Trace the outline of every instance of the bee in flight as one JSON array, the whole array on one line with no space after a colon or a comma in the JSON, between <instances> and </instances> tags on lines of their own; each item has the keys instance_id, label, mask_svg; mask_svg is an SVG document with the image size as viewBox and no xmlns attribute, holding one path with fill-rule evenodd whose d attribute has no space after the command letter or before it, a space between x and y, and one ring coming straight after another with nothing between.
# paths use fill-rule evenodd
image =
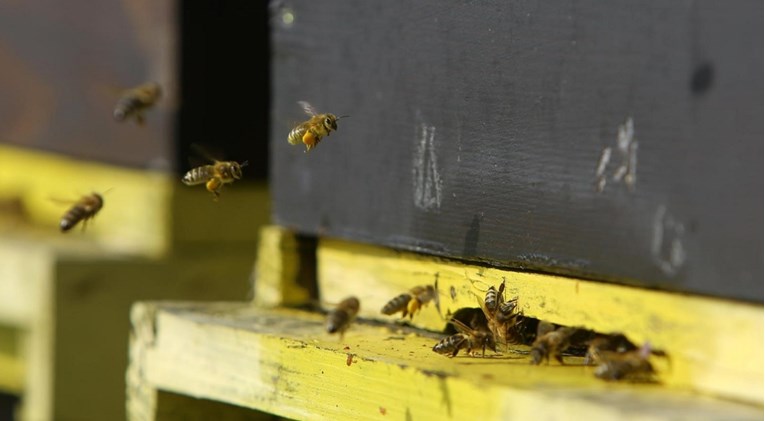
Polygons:
<instances>
[{"instance_id":1,"label":"bee in flight","mask_svg":"<svg viewBox=\"0 0 765 421\"><path fill-rule=\"evenodd\" d=\"M336 116L330 113L318 114L312 105L304 101L297 102L310 117L310 119L299 124L292 129L288 136L288 142L293 145L302 143L306 145L306 153L316 146L325 136L329 136L331 131L337 130L337 120L349 116Z\"/></svg>"},{"instance_id":2,"label":"bee in flight","mask_svg":"<svg viewBox=\"0 0 765 421\"><path fill-rule=\"evenodd\" d=\"M194 147L197 151L212 163L207 165L203 165L192 169L187 172L181 180L185 185L192 186L205 183L206 189L214 195L214 200L217 201L220 195L220 192L224 184L231 183L242 178L242 168L248 165L248 160L241 163L234 161L220 161L211 157L198 147Z\"/></svg>"},{"instance_id":3,"label":"bee in flight","mask_svg":"<svg viewBox=\"0 0 765 421\"><path fill-rule=\"evenodd\" d=\"M127 90L123 92L114 109L113 114L114 118L118 121L123 121L130 118L134 118L137 124L142 126L145 121L144 113L156 104L162 94L162 90L160 84L153 82L149 82Z\"/></svg>"},{"instance_id":4,"label":"bee in flight","mask_svg":"<svg viewBox=\"0 0 765 421\"><path fill-rule=\"evenodd\" d=\"M434 352L452 357L456 356L460 350L465 349L468 355L475 356L478 349L482 349L482 356L485 356L485 351L487 347L496 353L496 344L494 340L494 336L488 330L471 328L460 321L453 318L450 322L456 329L458 333L447 337L438 342L433 348Z\"/></svg>"},{"instance_id":5,"label":"bee in flight","mask_svg":"<svg viewBox=\"0 0 765 421\"><path fill-rule=\"evenodd\" d=\"M435 301L437 308L439 308L438 291L438 278L436 277L435 285L414 286L409 292L398 295L386 303L381 310L381 314L392 315L402 311L402 318L406 318L407 314L412 319L415 313L432 301Z\"/></svg>"},{"instance_id":6,"label":"bee in flight","mask_svg":"<svg viewBox=\"0 0 765 421\"><path fill-rule=\"evenodd\" d=\"M96 192L83 196L71 206L61 219L59 226L62 233L66 233L79 223L82 222L82 229L85 230L88 220L92 219L100 210L103 206L104 202L102 195ZM56 199L56 201L65 202L60 200Z\"/></svg>"},{"instance_id":7,"label":"bee in flight","mask_svg":"<svg viewBox=\"0 0 765 421\"><path fill-rule=\"evenodd\" d=\"M346 330L350 327L351 323L355 318L360 308L360 303L357 297L352 296L347 298L346 298L337 305L337 307L330 311L327 317L326 324L326 329L329 334L339 333L341 341Z\"/></svg>"}]
</instances>

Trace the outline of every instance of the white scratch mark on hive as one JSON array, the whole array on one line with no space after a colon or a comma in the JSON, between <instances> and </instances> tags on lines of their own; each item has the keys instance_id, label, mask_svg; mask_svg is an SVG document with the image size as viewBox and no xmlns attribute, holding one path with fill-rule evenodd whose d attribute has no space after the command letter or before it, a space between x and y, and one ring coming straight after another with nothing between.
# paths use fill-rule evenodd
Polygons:
<instances>
[{"instance_id":1,"label":"white scratch mark on hive","mask_svg":"<svg viewBox=\"0 0 765 421\"><path fill-rule=\"evenodd\" d=\"M682 241L684 233L684 225L668 213L666 206L662 205L657 210L654 219L654 230L652 248L652 253L655 261L662 271L669 276L676 274L685 262L686 256Z\"/></svg>"},{"instance_id":2,"label":"white scratch mark on hive","mask_svg":"<svg viewBox=\"0 0 765 421\"><path fill-rule=\"evenodd\" d=\"M442 193L442 182L438 168L434 142L436 127L422 123L418 124L413 167L414 201L415 205L422 210L436 209L440 208Z\"/></svg>"},{"instance_id":3,"label":"white scratch mark on hive","mask_svg":"<svg viewBox=\"0 0 765 421\"><path fill-rule=\"evenodd\" d=\"M597 183L597 191L602 192L605 186L606 182L605 171L606 167L610 161L612 151L610 146L603 149L596 171Z\"/></svg>"},{"instance_id":4,"label":"white scratch mark on hive","mask_svg":"<svg viewBox=\"0 0 765 421\"><path fill-rule=\"evenodd\" d=\"M638 143L634 137L635 131L632 117L628 117L624 123L618 127L615 155L618 157L614 160L618 163L611 176L612 181L619 183L623 181L630 191L634 191L636 180L637 156ZM596 172L596 189L599 193L603 191L607 183L606 171L611 160L612 152L612 147L606 147L602 151Z\"/></svg>"}]
</instances>

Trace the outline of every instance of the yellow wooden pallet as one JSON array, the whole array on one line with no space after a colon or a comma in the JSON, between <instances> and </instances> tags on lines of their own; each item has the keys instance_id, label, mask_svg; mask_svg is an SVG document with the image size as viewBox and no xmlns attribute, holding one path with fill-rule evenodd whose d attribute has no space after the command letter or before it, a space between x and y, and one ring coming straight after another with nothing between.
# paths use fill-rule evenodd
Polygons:
<instances>
[{"instance_id":1,"label":"yellow wooden pallet","mask_svg":"<svg viewBox=\"0 0 765 421\"><path fill-rule=\"evenodd\" d=\"M608 383L593 377L591 367L583 366L580 358L566 358L567 365L530 366L526 349L519 347L501 354L490 353L484 358L461 355L449 359L430 350L440 337L409 328L360 321L352 326L343 340L325 333L323 314L282 308L264 309L245 303L188 304L178 303L138 303L132 310L131 363L128 372L128 417L132 420L154 420L160 391L229 403L295 419L361 420L366 419L438 420L561 419L588 419L593 420L632 419L658 420L665 419L762 419L762 407L717 399L666 386Z\"/></svg>"},{"instance_id":2,"label":"yellow wooden pallet","mask_svg":"<svg viewBox=\"0 0 765 421\"><path fill-rule=\"evenodd\" d=\"M256 271L255 302L206 305L186 303L138 303L133 307L128 390L128 417L133 420L158 420L164 392L222 402L296 419L683 419L762 419L762 306L686 296L573 279L484 268L453 261L322 238L316 250L316 277L321 295L315 303L327 308L349 294L361 298L360 319L342 341L324 331L324 313L286 308L285 304L311 303L309 287L296 280L297 273L305 272L298 239L280 227L263 229ZM648 340L670 353L672 366L660 366L659 384L629 384L600 381L579 357L566 357L564 367L555 362L538 366L529 365L528 347L520 345L480 359L461 355L452 359L432 352L447 312L466 306L477 307L477 295L504 279L511 295L517 295L525 315L606 332L621 331L634 341ZM413 286L434 282L437 273L441 292L440 312L430 304L406 326L378 312L387 299ZM713 314L724 314L739 327L733 330Z\"/></svg>"},{"instance_id":3,"label":"yellow wooden pallet","mask_svg":"<svg viewBox=\"0 0 765 421\"><path fill-rule=\"evenodd\" d=\"M0 391L21 397L20 420L38 421L53 419L124 419L123 373L125 369L127 340L124 334L130 306L137 299L245 299L249 293L248 275L252 268L258 229L271 217L266 183L237 183L227 187L217 203L202 185L192 189L171 173L113 166L42 152L0 145ZM78 227L65 234L59 233L58 222L69 206L50 199L76 199L78 194L110 188L103 208L84 232ZM212 273L223 278L212 282Z\"/></svg>"}]
</instances>

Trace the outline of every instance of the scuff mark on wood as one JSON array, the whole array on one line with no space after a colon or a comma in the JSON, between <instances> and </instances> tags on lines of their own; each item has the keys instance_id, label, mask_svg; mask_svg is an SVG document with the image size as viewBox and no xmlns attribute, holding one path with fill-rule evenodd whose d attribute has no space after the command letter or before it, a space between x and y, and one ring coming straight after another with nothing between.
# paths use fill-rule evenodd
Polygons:
<instances>
[{"instance_id":1,"label":"scuff mark on wood","mask_svg":"<svg viewBox=\"0 0 765 421\"><path fill-rule=\"evenodd\" d=\"M438 167L434 141L436 128L422 121L417 128L417 132L413 167L414 201L415 206L422 210L440 209L442 193L442 181ZM420 116L418 111L418 119L422 120Z\"/></svg>"}]
</instances>

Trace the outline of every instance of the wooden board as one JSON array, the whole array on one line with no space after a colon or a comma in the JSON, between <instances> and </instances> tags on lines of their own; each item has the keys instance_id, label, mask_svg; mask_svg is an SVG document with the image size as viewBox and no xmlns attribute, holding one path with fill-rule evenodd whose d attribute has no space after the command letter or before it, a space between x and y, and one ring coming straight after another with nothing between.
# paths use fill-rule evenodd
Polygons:
<instances>
[{"instance_id":1,"label":"wooden board","mask_svg":"<svg viewBox=\"0 0 765 421\"><path fill-rule=\"evenodd\" d=\"M595 378L590 369L579 365L576 358L568 359L569 365L530 366L524 349L508 354L477 358L462 356L450 359L430 351L439 338L397 327L359 322L353 325L343 341L324 332L324 315L283 309L265 310L242 304L138 303L132 309L131 359L128 371L128 420L153 420L156 413L156 402L146 398L162 390L193 397L220 401L296 419L558 419L572 413L590 420L625 419L653 420L682 418L703 419L761 419L761 407L718 400L659 385L608 384Z\"/></svg>"},{"instance_id":2,"label":"wooden board","mask_svg":"<svg viewBox=\"0 0 765 421\"><path fill-rule=\"evenodd\" d=\"M178 98L177 87L176 45L178 36L175 12L176 2L171 0L156 2L125 2L110 0L95 4L86 0L73 0L64 7L58 7L55 1L40 0L28 2L15 2L5 5L0 21L0 66L3 70L0 77L0 142L58 153L78 158L132 167L168 170L174 167L172 135ZM141 127L130 121L116 122L111 114L123 90L150 81L159 82L163 88L163 97L147 118L145 126Z\"/></svg>"},{"instance_id":3,"label":"wooden board","mask_svg":"<svg viewBox=\"0 0 765 421\"><path fill-rule=\"evenodd\" d=\"M708 0L690 3L652 1L587 3L558 0L550 2L475 2L452 0L410 3L405 1L320 3L298 0L274 9L273 36L272 181L275 223L300 231L510 267L763 302L762 106L762 1L726 3ZM351 115L310 153L286 141L293 124L306 118L298 102L305 99L322 112Z\"/></svg>"},{"instance_id":4,"label":"wooden board","mask_svg":"<svg viewBox=\"0 0 765 421\"><path fill-rule=\"evenodd\" d=\"M129 308L134 301L149 299L218 300L245 300L251 290L247 279L252 269L254 254L250 247L189 250L156 259L120 254L83 239L57 242L40 237L24 238L4 235L0 243L0 392L9 392L21 397L21 419L37 421L54 420L124 420L124 372L127 359L127 337Z\"/></svg>"},{"instance_id":5,"label":"wooden board","mask_svg":"<svg viewBox=\"0 0 765 421\"><path fill-rule=\"evenodd\" d=\"M322 302L326 308L352 294L361 300L360 316L387 322L399 321L399 316L385 316L379 312L389 300L417 285L434 285L437 279L439 307L433 301L411 320L412 325L433 331L441 331L450 315L465 307L477 308L490 286L497 287L505 281L507 299L518 297L518 309L528 316L568 326L578 326L604 333L621 332L637 345L648 342L670 354L673 369L663 374L663 380L668 384L763 405L763 306L732 302L727 300L698 297L542 274L494 269L405 252L324 238L317 251L319 289Z\"/></svg>"},{"instance_id":6,"label":"wooden board","mask_svg":"<svg viewBox=\"0 0 765 421\"><path fill-rule=\"evenodd\" d=\"M0 145L0 234L43 242L65 249L74 249L99 247L110 251L158 257L174 252L203 252L210 249L238 251L255 249L259 228L270 220L270 198L267 184L262 181L243 180L227 185L223 190L219 201L213 201L213 195L205 190L204 185L184 186L179 177L166 172L141 170L104 164L100 162L68 158L60 155ZM103 193L104 206L83 233L80 226L66 234L59 233L60 219L80 196L94 191Z\"/></svg>"},{"instance_id":7,"label":"wooden board","mask_svg":"<svg viewBox=\"0 0 765 421\"><path fill-rule=\"evenodd\" d=\"M215 158L250 162L243 178L263 180L268 172L268 18L266 1L220 7L216 2L196 2L182 5L175 0L132 2L105 0L95 5L87 0L73 0L64 8L49 0L8 3L0 20L0 117L0 143L59 153L66 156L128 167L186 173L194 159L197 165L206 161L191 150L191 144L197 143L212 147ZM154 108L146 114L146 124L141 128L132 121L116 122L112 116L113 109L123 90L148 81L161 83L163 95ZM245 49L255 52L244 56L239 53Z\"/></svg>"}]
</instances>

